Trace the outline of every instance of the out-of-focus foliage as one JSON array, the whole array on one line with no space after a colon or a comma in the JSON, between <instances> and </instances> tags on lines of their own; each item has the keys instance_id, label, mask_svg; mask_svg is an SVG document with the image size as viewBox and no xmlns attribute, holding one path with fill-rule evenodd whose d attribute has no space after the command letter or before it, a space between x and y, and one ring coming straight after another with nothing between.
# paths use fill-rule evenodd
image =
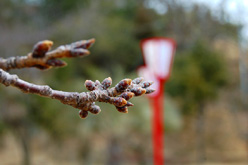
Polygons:
<instances>
[{"instance_id":1,"label":"out-of-focus foliage","mask_svg":"<svg viewBox=\"0 0 248 165\"><path fill-rule=\"evenodd\" d=\"M72 13L79 10L82 10L82 7L87 7L89 0L41 0L37 3L39 3L39 9L42 13L42 15L46 17L44 18L50 21L55 21L53 20L59 19L69 13Z\"/></svg>"},{"instance_id":2,"label":"out-of-focus foliage","mask_svg":"<svg viewBox=\"0 0 248 165\"><path fill-rule=\"evenodd\" d=\"M219 54L206 46L202 43L198 42L193 47L191 51L176 55L174 67L171 78L167 85L167 90L170 95L180 97L183 102L183 106L187 113L195 111L199 108L198 105L202 103L213 99L217 96L219 88L227 84L227 71L225 67L225 61L223 57L223 54Z\"/></svg>"},{"instance_id":3,"label":"out-of-focus foliage","mask_svg":"<svg viewBox=\"0 0 248 165\"><path fill-rule=\"evenodd\" d=\"M166 132L175 132L181 129L182 129L183 123L182 116L180 110L173 101L166 96L164 102L164 126Z\"/></svg>"}]
</instances>

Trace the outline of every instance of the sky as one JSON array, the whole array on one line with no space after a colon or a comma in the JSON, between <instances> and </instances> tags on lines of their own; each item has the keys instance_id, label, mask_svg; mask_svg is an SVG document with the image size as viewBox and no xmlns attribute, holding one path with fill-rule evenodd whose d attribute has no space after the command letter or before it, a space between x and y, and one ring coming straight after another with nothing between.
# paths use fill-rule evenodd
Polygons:
<instances>
[{"instance_id":1,"label":"sky","mask_svg":"<svg viewBox=\"0 0 248 165\"><path fill-rule=\"evenodd\" d=\"M224 11L229 15L228 21L244 25L244 26L241 31L241 39L244 40L248 41L248 0L190 0L193 2L198 3L202 3L208 6L212 9L213 12L217 12L221 4L222 3ZM180 0L182 1L184 0Z\"/></svg>"}]
</instances>

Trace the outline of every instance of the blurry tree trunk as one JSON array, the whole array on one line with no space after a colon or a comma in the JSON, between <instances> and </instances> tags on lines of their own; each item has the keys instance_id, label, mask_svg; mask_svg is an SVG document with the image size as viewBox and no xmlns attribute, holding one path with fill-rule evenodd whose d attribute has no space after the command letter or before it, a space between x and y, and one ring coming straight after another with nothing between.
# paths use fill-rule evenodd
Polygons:
<instances>
[{"instance_id":1,"label":"blurry tree trunk","mask_svg":"<svg viewBox=\"0 0 248 165\"><path fill-rule=\"evenodd\" d=\"M25 135L21 135L21 143L23 151L23 165L30 165L30 156L29 145L28 140Z\"/></svg>"},{"instance_id":2,"label":"blurry tree trunk","mask_svg":"<svg viewBox=\"0 0 248 165\"><path fill-rule=\"evenodd\" d=\"M29 165L31 164L30 159L30 155L29 142L29 138L28 131L24 125L22 124L24 123L18 123L21 125L16 128L14 128L14 133L20 145L22 152L22 165Z\"/></svg>"},{"instance_id":3,"label":"blurry tree trunk","mask_svg":"<svg viewBox=\"0 0 248 165\"><path fill-rule=\"evenodd\" d=\"M112 137L114 138L111 138L110 143L108 149L109 149L108 153L109 152L108 164L111 165L117 165L121 164L122 160L120 159L123 158L119 155L123 155L121 153L121 149L118 143L118 141L116 137Z\"/></svg>"},{"instance_id":4,"label":"blurry tree trunk","mask_svg":"<svg viewBox=\"0 0 248 165\"><path fill-rule=\"evenodd\" d=\"M205 107L203 103L200 103L199 105L199 109L197 119L196 134L197 132L197 161L198 163L202 163L206 160L206 156L205 139L205 114L204 107Z\"/></svg>"}]
</instances>

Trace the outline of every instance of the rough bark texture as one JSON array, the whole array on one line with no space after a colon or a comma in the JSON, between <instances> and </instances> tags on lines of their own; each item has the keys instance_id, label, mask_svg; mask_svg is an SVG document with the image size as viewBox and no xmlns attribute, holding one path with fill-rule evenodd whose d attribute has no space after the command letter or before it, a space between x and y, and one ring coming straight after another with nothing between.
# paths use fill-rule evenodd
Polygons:
<instances>
[{"instance_id":1,"label":"rough bark texture","mask_svg":"<svg viewBox=\"0 0 248 165\"><path fill-rule=\"evenodd\" d=\"M63 103L74 107L80 110L79 114L81 118L87 117L89 111L94 114L97 114L101 111L99 106L96 105L95 102L104 102L109 103L114 105L119 112L126 113L128 112L128 107L134 105L128 101L128 100L135 96L152 93L154 90L149 88L153 82L143 81L143 78L137 78L133 80L129 79L124 79L119 82L115 87L109 88L112 84L112 80L110 77L103 80L101 83L97 80L94 82L90 80L85 80L85 87L91 92L84 92L80 93L74 92L67 92L55 90L46 85L36 85L22 80L16 75L10 75L7 71L11 69L17 69L29 67L35 67L39 69L49 69L53 67L61 67L67 64L63 61L62 61L57 58L72 57L79 57L84 56L89 54L89 51L87 49L96 41L93 39L75 42L69 45L60 46L56 49L52 51L49 51L53 43L47 40L39 42L34 46L33 51L26 56L18 57L13 57L6 59L0 59L0 83L6 86L13 86L21 90L22 92L27 93L37 94L41 96L56 99Z\"/></svg>"}]
</instances>

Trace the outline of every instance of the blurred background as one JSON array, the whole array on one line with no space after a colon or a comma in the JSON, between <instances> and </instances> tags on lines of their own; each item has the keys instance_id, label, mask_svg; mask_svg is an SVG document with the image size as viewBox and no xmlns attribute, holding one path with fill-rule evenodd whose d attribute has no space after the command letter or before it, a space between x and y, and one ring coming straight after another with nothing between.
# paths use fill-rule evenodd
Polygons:
<instances>
[{"instance_id":1,"label":"blurred background","mask_svg":"<svg viewBox=\"0 0 248 165\"><path fill-rule=\"evenodd\" d=\"M96 38L96 43L91 49L91 55L82 59L65 59L69 66L64 68L41 71L34 69L13 70L9 73L17 73L21 79L38 84L46 84L57 90L81 92L85 90L84 83L85 79L100 80L110 76L113 80L113 84L126 77L133 78L137 77L136 70L143 62L141 51L139 46L140 40L149 37L160 36L172 38L178 43L171 76L165 87L165 108L164 112L165 140L164 156L166 164L248 164L248 34L248 1L242 0L126 0L0 0L0 53L2 57L25 55L30 52L34 44L41 40L48 39L54 41L54 47L83 39ZM25 94L14 88L0 85L0 165L25 164L43 165L48 164L70 164L74 165L83 164L153 164L151 130L151 110L148 99L144 97L131 99L135 106L130 109L128 114L122 114L116 111L113 106L98 103L103 111L98 115L89 115L87 119L81 120L78 115L78 111L57 101L29 94Z\"/></svg>"}]
</instances>

